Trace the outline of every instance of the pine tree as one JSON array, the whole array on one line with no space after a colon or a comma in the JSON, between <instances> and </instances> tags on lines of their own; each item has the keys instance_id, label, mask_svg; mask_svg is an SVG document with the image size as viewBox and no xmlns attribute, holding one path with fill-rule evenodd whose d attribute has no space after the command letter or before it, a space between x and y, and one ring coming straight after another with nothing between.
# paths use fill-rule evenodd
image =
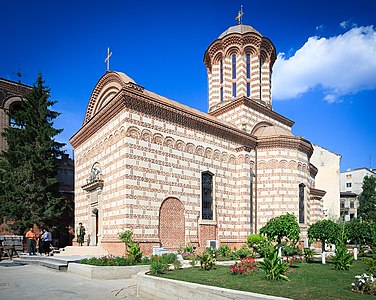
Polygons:
<instances>
[{"instance_id":1,"label":"pine tree","mask_svg":"<svg viewBox=\"0 0 376 300\"><path fill-rule=\"evenodd\" d=\"M33 224L44 224L48 226L54 226L63 213L67 209L65 200L58 192L59 185L57 179L58 159L64 153L61 149L64 145L53 138L63 130L53 128L55 118L60 114L49 109L56 101L49 100L50 94L49 88L44 85L44 81L40 73L30 93L25 96L18 109L11 110L7 113L12 121L12 126L6 128L2 134L5 138L8 148L0 154L0 220L4 219L9 226L16 233L22 234L27 227Z\"/></svg>"},{"instance_id":2,"label":"pine tree","mask_svg":"<svg viewBox=\"0 0 376 300\"><path fill-rule=\"evenodd\" d=\"M376 223L376 177L374 176L365 176L363 180L362 192L359 196L359 201L360 205L359 209L359 213L364 221L375 221Z\"/></svg>"}]
</instances>

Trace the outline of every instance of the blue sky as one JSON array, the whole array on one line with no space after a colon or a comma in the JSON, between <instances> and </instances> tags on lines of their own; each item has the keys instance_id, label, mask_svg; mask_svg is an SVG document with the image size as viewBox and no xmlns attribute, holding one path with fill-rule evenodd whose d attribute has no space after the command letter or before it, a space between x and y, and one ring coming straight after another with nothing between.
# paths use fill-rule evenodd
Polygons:
<instances>
[{"instance_id":1,"label":"blue sky","mask_svg":"<svg viewBox=\"0 0 376 300\"><path fill-rule=\"evenodd\" d=\"M65 143L82 125L89 97L96 83L106 70L105 58L108 45L113 53L111 60L111 70L124 72L145 88L205 112L207 111L207 78L202 56L211 42L230 26L236 25L235 17L242 3L244 12L243 23L250 25L273 41L279 55L273 70L273 110L295 121L293 133L334 152L342 155L341 169L376 166L376 124L375 120L376 102L376 1L372 0L260 1L217 1L213 0L169 1L3 1L0 22L0 32L2 40L0 51L0 77L16 81L19 66L23 75L22 83L33 84L40 70L51 89L51 97L59 101L54 109L62 113L54 124L65 131L57 138Z\"/></svg>"}]
</instances>

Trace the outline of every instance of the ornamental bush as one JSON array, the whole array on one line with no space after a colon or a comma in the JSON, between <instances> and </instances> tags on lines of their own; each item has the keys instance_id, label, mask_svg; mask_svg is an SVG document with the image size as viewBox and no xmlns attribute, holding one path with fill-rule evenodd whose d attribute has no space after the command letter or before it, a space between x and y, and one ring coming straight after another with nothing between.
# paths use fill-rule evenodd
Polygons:
<instances>
[{"instance_id":1,"label":"ornamental bush","mask_svg":"<svg viewBox=\"0 0 376 300\"><path fill-rule=\"evenodd\" d=\"M207 248L198 258L200 261L200 265L202 269L207 270L211 270L215 268L216 268L216 261L213 255L212 256L212 252L213 251L207 250L211 248Z\"/></svg>"},{"instance_id":2,"label":"ornamental bush","mask_svg":"<svg viewBox=\"0 0 376 300\"><path fill-rule=\"evenodd\" d=\"M366 270L368 273L373 275L376 276L376 254L373 254L373 256L368 258L363 258L363 261L366 267Z\"/></svg>"},{"instance_id":3,"label":"ornamental bush","mask_svg":"<svg viewBox=\"0 0 376 300\"><path fill-rule=\"evenodd\" d=\"M353 256L349 253L347 248L345 244L343 243L342 243L337 246L335 253L335 256L332 257L332 260L337 270L349 270L351 265L354 260Z\"/></svg>"},{"instance_id":4,"label":"ornamental bush","mask_svg":"<svg viewBox=\"0 0 376 300\"><path fill-rule=\"evenodd\" d=\"M289 281L289 279L286 275L287 272L289 267L287 263L283 262L282 258L278 256L278 245L276 245L272 250L267 253L264 259L260 264L260 268L266 273L266 278L269 280L278 280L282 279L288 281Z\"/></svg>"},{"instance_id":5,"label":"ornamental bush","mask_svg":"<svg viewBox=\"0 0 376 300\"><path fill-rule=\"evenodd\" d=\"M254 258L250 257L249 257L245 259L241 259L240 262L236 262L235 264L230 266L230 268L231 274L236 275L240 274L243 275L248 275L253 273L254 272L258 271Z\"/></svg>"},{"instance_id":6,"label":"ornamental bush","mask_svg":"<svg viewBox=\"0 0 376 300\"><path fill-rule=\"evenodd\" d=\"M260 229L260 234L266 235L269 240L276 241L280 246L282 239L287 238L295 243L299 240L300 234L300 228L296 218L293 214L287 213L286 214L270 219L265 226Z\"/></svg>"}]
</instances>

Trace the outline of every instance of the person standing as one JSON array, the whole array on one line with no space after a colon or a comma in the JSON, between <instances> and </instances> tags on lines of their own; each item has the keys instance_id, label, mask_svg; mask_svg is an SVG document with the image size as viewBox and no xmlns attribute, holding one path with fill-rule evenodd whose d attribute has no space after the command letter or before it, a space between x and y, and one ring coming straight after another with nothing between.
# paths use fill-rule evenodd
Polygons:
<instances>
[{"instance_id":1,"label":"person standing","mask_svg":"<svg viewBox=\"0 0 376 300\"><path fill-rule=\"evenodd\" d=\"M85 229L81 222L80 222L78 227L76 228L77 240L78 243L81 247L84 241L84 237L86 233L85 234Z\"/></svg>"},{"instance_id":2,"label":"person standing","mask_svg":"<svg viewBox=\"0 0 376 300\"><path fill-rule=\"evenodd\" d=\"M42 240L43 249L45 256L48 256L50 251L50 247L52 242L52 236L51 232L47 229L43 231Z\"/></svg>"},{"instance_id":3,"label":"person standing","mask_svg":"<svg viewBox=\"0 0 376 300\"><path fill-rule=\"evenodd\" d=\"M33 227L30 227L29 231L27 232L25 236L27 240L28 252L29 255L36 255L36 235L34 231Z\"/></svg>"}]
</instances>

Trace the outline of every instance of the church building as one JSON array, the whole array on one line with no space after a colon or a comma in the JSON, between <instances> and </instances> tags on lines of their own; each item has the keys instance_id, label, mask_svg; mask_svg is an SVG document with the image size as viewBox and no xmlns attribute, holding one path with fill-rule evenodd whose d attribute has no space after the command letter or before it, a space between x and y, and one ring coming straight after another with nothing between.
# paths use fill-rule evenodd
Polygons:
<instances>
[{"instance_id":1,"label":"church building","mask_svg":"<svg viewBox=\"0 0 376 300\"><path fill-rule=\"evenodd\" d=\"M215 245L225 244L238 247L245 242L248 235L257 232L269 219L288 212L296 216L302 230L301 239L305 240L307 227L323 217L323 198L325 191L315 188L315 179L318 169L309 162L314 148L311 143L302 137L294 136L291 131L294 122L274 111L272 106L271 87L272 68L276 58L276 50L273 42L250 26L241 24L226 29L205 51L204 60L208 75L209 105L208 114L151 92L122 72L108 71L99 79L91 94L83 124L70 140L75 150L75 224L82 222L90 235L90 244L101 246L113 254L124 254L124 244L119 241L118 233L125 229L132 229L145 254L151 254L153 246L173 250L181 248L188 243L202 249L208 244Z\"/></svg>"}]
</instances>

